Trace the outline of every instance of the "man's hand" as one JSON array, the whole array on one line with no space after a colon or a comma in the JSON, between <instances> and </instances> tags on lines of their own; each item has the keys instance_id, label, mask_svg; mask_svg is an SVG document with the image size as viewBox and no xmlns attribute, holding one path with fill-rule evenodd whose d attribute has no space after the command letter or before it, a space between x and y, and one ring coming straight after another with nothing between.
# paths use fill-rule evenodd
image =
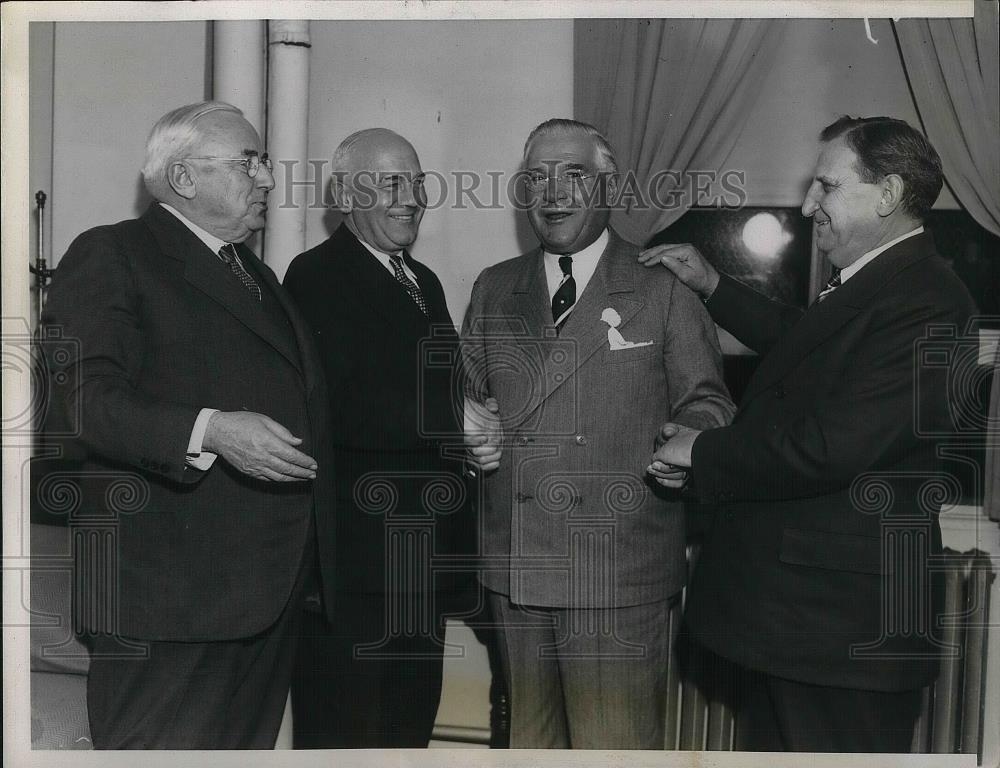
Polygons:
<instances>
[{"instance_id":1,"label":"man's hand","mask_svg":"<svg viewBox=\"0 0 1000 768\"><path fill-rule=\"evenodd\" d=\"M689 244L668 244L655 246L640 253L638 260L648 268L661 263L672 271L675 276L703 299L710 297L717 287L719 280L718 272L700 253L695 247Z\"/></svg>"},{"instance_id":2,"label":"man's hand","mask_svg":"<svg viewBox=\"0 0 1000 768\"><path fill-rule=\"evenodd\" d=\"M487 398L485 404L466 397L464 403L464 426L465 442L471 463L485 473L499 468L502 451L501 447L502 433L499 416L499 407L495 398Z\"/></svg>"},{"instance_id":3,"label":"man's hand","mask_svg":"<svg viewBox=\"0 0 1000 768\"><path fill-rule=\"evenodd\" d=\"M316 477L317 462L312 458L295 448L303 442L278 423L262 414L247 411L215 412L209 420L203 442L203 449L218 454L239 471L254 478L270 481L285 482L312 479Z\"/></svg>"},{"instance_id":4,"label":"man's hand","mask_svg":"<svg viewBox=\"0 0 1000 768\"><path fill-rule=\"evenodd\" d=\"M660 485L670 488L681 488L687 480L687 473L685 469L691 467L691 455L694 442L701 432L678 424L667 422L661 429L656 440L657 447L647 471Z\"/></svg>"}]
</instances>

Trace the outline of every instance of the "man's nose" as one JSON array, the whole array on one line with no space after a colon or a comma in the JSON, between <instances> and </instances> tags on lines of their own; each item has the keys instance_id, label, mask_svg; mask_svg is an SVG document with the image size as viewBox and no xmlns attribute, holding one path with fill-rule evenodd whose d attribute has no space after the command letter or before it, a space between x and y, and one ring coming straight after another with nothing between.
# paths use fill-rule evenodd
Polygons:
<instances>
[{"instance_id":1,"label":"man's nose","mask_svg":"<svg viewBox=\"0 0 1000 768\"><path fill-rule=\"evenodd\" d=\"M804 217L812 217L818 209L819 207L814 194L814 188L811 186L806 195L801 207L801 212Z\"/></svg>"},{"instance_id":2,"label":"man's nose","mask_svg":"<svg viewBox=\"0 0 1000 768\"><path fill-rule=\"evenodd\" d=\"M415 190L415 184L404 182L399 185L397 195L397 204L408 207L416 207L417 201Z\"/></svg>"},{"instance_id":3,"label":"man's nose","mask_svg":"<svg viewBox=\"0 0 1000 768\"><path fill-rule=\"evenodd\" d=\"M547 180L544 190L544 198L546 202L558 202L569 197L568 191L556 174L551 174Z\"/></svg>"},{"instance_id":4,"label":"man's nose","mask_svg":"<svg viewBox=\"0 0 1000 768\"><path fill-rule=\"evenodd\" d=\"M262 188L268 191L272 190L275 186L275 181L273 173L264 163L261 163L254 179L257 187Z\"/></svg>"}]
</instances>

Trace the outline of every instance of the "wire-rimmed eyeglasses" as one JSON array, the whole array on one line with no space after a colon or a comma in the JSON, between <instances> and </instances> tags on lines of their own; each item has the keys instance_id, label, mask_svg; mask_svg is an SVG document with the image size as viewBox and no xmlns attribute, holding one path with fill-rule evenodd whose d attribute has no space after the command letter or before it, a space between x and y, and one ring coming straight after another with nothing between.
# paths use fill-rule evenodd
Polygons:
<instances>
[{"instance_id":1,"label":"wire-rimmed eyeglasses","mask_svg":"<svg viewBox=\"0 0 1000 768\"><path fill-rule=\"evenodd\" d=\"M560 174L546 174L541 172L531 171L525 173L525 182L528 188L534 191L544 190L551 182L562 188L570 188L575 189L583 186L587 180L596 177L596 173L586 173L582 170L570 169Z\"/></svg>"},{"instance_id":2,"label":"wire-rimmed eyeglasses","mask_svg":"<svg viewBox=\"0 0 1000 768\"><path fill-rule=\"evenodd\" d=\"M197 156L191 156L182 158L186 160L212 160L237 163L243 166L245 171L250 178L255 178L258 173L261 166L265 167L269 173L273 173L273 163L266 152L261 155L251 154L241 157Z\"/></svg>"}]
</instances>

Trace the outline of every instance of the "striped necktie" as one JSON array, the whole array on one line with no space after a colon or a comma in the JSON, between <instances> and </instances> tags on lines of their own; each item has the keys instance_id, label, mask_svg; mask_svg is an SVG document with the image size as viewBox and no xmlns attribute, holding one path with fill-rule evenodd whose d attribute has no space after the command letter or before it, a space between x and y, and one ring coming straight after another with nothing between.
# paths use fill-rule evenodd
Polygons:
<instances>
[{"instance_id":1,"label":"striped necktie","mask_svg":"<svg viewBox=\"0 0 1000 768\"><path fill-rule=\"evenodd\" d=\"M424 315L429 315L427 304L422 292L413 280L408 276L404 270L401 255L398 253L389 255L389 256L396 280L403 286L420 309Z\"/></svg>"},{"instance_id":2,"label":"striped necktie","mask_svg":"<svg viewBox=\"0 0 1000 768\"><path fill-rule=\"evenodd\" d=\"M567 317L569 312L576 300L576 283L572 273L572 264L573 260L571 256L562 256L557 260L563 273L563 278L552 299L552 312L553 322L559 330Z\"/></svg>"},{"instance_id":3,"label":"striped necktie","mask_svg":"<svg viewBox=\"0 0 1000 768\"><path fill-rule=\"evenodd\" d=\"M262 295L260 287L254 279L247 271L242 264L239 258L234 245L227 243L220 248L218 256L230 269L247 291L258 301L262 301Z\"/></svg>"},{"instance_id":4,"label":"striped necktie","mask_svg":"<svg viewBox=\"0 0 1000 768\"><path fill-rule=\"evenodd\" d=\"M841 269L835 268L831 277L824 288L817 297L817 303L821 301L842 284L841 275Z\"/></svg>"}]
</instances>

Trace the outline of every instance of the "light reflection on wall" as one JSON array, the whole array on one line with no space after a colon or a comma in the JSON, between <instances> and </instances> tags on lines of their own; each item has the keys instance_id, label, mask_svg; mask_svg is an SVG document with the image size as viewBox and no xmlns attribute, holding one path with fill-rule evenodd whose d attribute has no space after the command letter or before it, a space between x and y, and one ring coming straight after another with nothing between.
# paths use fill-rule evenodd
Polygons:
<instances>
[{"instance_id":1,"label":"light reflection on wall","mask_svg":"<svg viewBox=\"0 0 1000 768\"><path fill-rule=\"evenodd\" d=\"M775 261L793 238L792 234L784 229L781 222L772 213L762 212L754 215L746 221L742 229L742 242L751 254L761 260Z\"/></svg>"}]
</instances>

